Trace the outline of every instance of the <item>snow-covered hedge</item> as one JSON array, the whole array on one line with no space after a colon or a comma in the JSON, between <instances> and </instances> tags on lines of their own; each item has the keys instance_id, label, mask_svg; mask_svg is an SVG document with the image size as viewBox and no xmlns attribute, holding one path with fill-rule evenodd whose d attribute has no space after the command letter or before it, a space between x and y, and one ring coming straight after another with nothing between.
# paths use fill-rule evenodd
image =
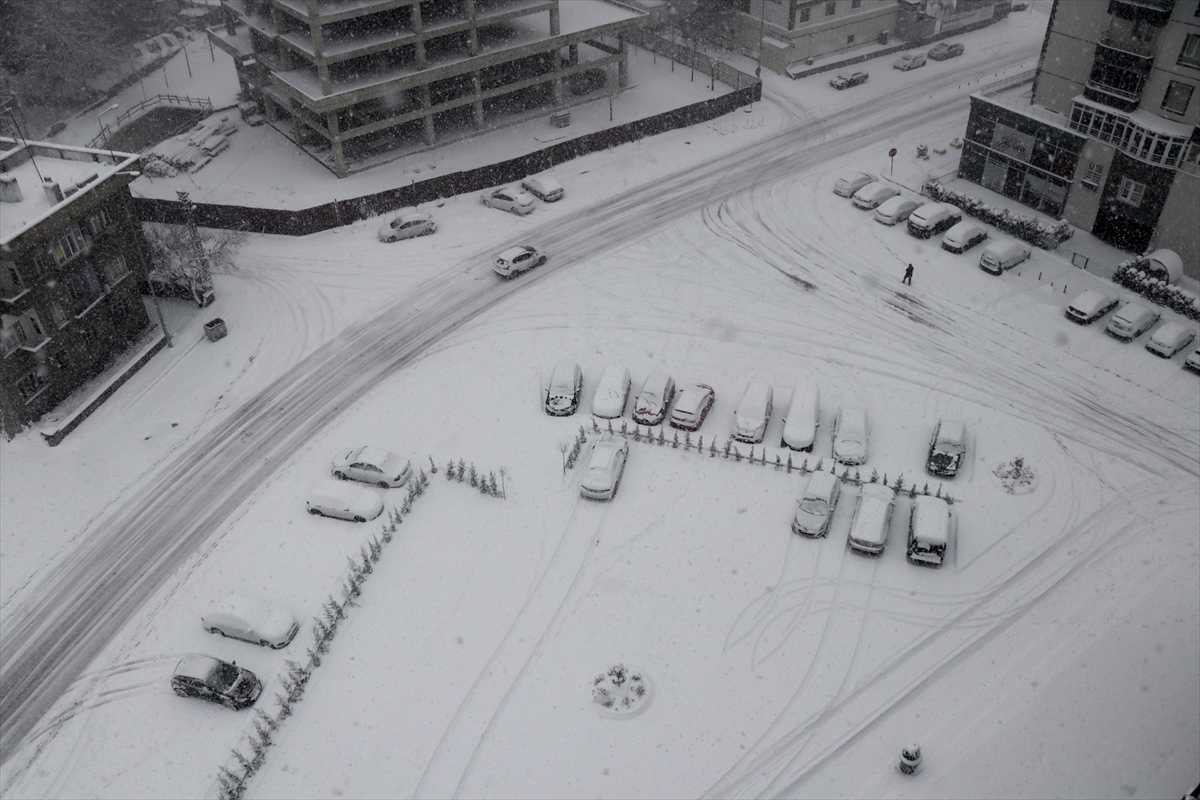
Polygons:
<instances>
[{"instance_id":1,"label":"snow-covered hedge","mask_svg":"<svg viewBox=\"0 0 1200 800\"><path fill-rule=\"evenodd\" d=\"M1200 320L1200 298L1191 292L1171 284L1149 273L1146 269L1149 260L1144 257L1139 257L1120 263L1114 273L1112 282L1130 289L1159 305L1163 305L1194 320Z\"/></svg>"},{"instance_id":2,"label":"snow-covered hedge","mask_svg":"<svg viewBox=\"0 0 1200 800\"><path fill-rule=\"evenodd\" d=\"M1044 223L1033 217L1015 213L1009 209L990 206L981 200L943 186L938 180L931 178L922 186L922 193L936 201L953 204L969 215L1043 249L1053 249L1073 235L1074 230L1064 219L1052 224Z\"/></svg>"}]
</instances>

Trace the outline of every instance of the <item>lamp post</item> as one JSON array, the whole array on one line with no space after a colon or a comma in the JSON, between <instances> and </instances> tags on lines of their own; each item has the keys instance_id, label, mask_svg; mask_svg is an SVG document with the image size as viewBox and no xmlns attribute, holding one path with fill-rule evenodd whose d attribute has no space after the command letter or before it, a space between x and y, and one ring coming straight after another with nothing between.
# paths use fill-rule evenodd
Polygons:
<instances>
[{"instance_id":1,"label":"lamp post","mask_svg":"<svg viewBox=\"0 0 1200 800\"><path fill-rule=\"evenodd\" d=\"M760 0L760 22L759 43L755 77L761 79L762 51L764 38L765 16L765 4L766 0Z\"/></svg>"},{"instance_id":2,"label":"lamp post","mask_svg":"<svg viewBox=\"0 0 1200 800\"><path fill-rule=\"evenodd\" d=\"M112 149L107 132L107 128L104 124L102 118L104 115L119 108L119 103L114 103L98 115L98 122L100 125L106 149L108 150L115 166L115 156Z\"/></svg>"}]
</instances>

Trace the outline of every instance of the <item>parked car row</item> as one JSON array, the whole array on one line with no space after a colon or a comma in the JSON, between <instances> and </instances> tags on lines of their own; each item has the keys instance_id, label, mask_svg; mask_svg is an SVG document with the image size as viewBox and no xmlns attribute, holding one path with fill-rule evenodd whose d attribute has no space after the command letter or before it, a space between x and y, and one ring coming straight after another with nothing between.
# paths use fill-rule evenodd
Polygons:
<instances>
[{"instance_id":1,"label":"parked car row","mask_svg":"<svg viewBox=\"0 0 1200 800\"><path fill-rule=\"evenodd\" d=\"M965 49L961 43L948 43L944 42L936 45L925 54L919 53L905 53L893 64L893 68L905 71L925 66L927 58L939 61L958 56L963 54Z\"/></svg>"},{"instance_id":2,"label":"parked car row","mask_svg":"<svg viewBox=\"0 0 1200 800\"><path fill-rule=\"evenodd\" d=\"M1145 303L1137 302L1128 302L1118 308L1119 301L1117 297L1095 289L1088 289L1074 298L1064 310L1064 317L1078 324L1088 325L1102 318L1111 311L1117 309L1108 322L1105 329L1107 334L1123 342L1130 342L1151 329L1161 320L1161 313ZM1164 358L1170 358L1190 345L1196 338L1195 330L1182 322L1168 321L1156 328L1150 336L1145 346L1147 350ZM1192 365L1193 356L1200 361L1200 356L1193 355L1184 360L1184 368L1200 371L1200 364Z\"/></svg>"},{"instance_id":3,"label":"parked car row","mask_svg":"<svg viewBox=\"0 0 1200 800\"><path fill-rule=\"evenodd\" d=\"M479 199L483 206L507 211L522 216L531 212L535 207L534 198L547 202L556 202L564 197L564 189L556 180L548 176L539 175L526 178L520 184L520 188L505 186L485 191ZM377 234L380 241L386 243L436 233L437 225L430 212L413 210L401 213L383 223L378 229Z\"/></svg>"},{"instance_id":4,"label":"parked car row","mask_svg":"<svg viewBox=\"0 0 1200 800\"><path fill-rule=\"evenodd\" d=\"M906 556L910 563L937 568L943 564L949 543L956 531L956 521L947 502L941 497L922 495L914 498L909 518L907 550ZM862 555L879 555L884 551L889 536L895 504L896 494L892 488L880 483L864 483L859 490L848 536L848 547ZM819 471L811 474L804 488L799 494L791 527L794 533L811 538L821 538L827 535L842 489L842 480L830 472Z\"/></svg>"}]
</instances>

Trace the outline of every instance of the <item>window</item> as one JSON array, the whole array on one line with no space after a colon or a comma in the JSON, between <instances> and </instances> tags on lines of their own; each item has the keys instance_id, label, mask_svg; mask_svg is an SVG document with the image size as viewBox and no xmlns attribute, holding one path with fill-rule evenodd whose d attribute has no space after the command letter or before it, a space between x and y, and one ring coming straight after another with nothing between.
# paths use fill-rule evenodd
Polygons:
<instances>
[{"instance_id":1,"label":"window","mask_svg":"<svg viewBox=\"0 0 1200 800\"><path fill-rule=\"evenodd\" d=\"M12 326L12 331L18 346L26 344L28 340L28 334L24 327L22 319L17 319Z\"/></svg>"},{"instance_id":2,"label":"window","mask_svg":"<svg viewBox=\"0 0 1200 800\"><path fill-rule=\"evenodd\" d=\"M810 21L811 13L811 9L807 7L800 9L799 21L802 23L806 23Z\"/></svg>"},{"instance_id":3,"label":"window","mask_svg":"<svg viewBox=\"0 0 1200 800\"><path fill-rule=\"evenodd\" d=\"M826 2L825 9L825 16L829 17L835 15L836 5L836 0L829 0L829 2Z\"/></svg>"},{"instance_id":4,"label":"window","mask_svg":"<svg viewBox=\"0 0 1200 800\"><path fill-rule=\"evenodd\" d=\"M87 242L77 224L71 223L55 241L51 247L51 251L57 264L61 265L83 252L87 246Z\"/></svg>"},{"instance_id":5,"label":"window","mask_svg":"<svg viewBox=\"0 0 1200 800\"><path fill-rule=\"evenodd\" d=\"M70 362L68 352L64 349L60 349L52 355L52 360L58 368L65 370L70 370Z\"/></svg>"},{"instance_id":6,"label":"window","mask_svg":"<svg viewBox=\"0 0 1200 800\"><path fill-rule=\"evenodd\" d=\"M1140 207L1145 189L1145 185L1122 176L1120 187L1117 196L1118 199L1127 204L1134 207Z\"/></svg>"},{"instance_id":7,"label":"window","mask_svg":"<svg viewBox=\"0 0 1200 800\"><path fill-rule=\"evenodd\" d=\"M107 209L102 208L88 218L88 224L93 234L98 234L105 230L115 223Z\"/></svg>"},{"instance_id":8,"label":"window","mask_svg":"<svg viewBox=\"0 0 1200 800\"><path fill-rule=\"evenodd\" d=\"M1200 68L1200 35L1196 34L1188 34L1186 38L1177 61L1180 64L1193 67Z\"/></svg>"},{"instance_id":9,"label":"window","mask_svg":"<svg viewBox=\"0 0 1200 800\"><path fill-rule=\"evenodd\" d=\"M48 266L45 258L42 253L33 253L31 260L35 277L39 278L45 275L48 271Z\"/></svg>"},{"instance_id":10,"label":"window","mask_svg":"<svg viewBox=\"0 0 1200 800\"><path fill-rule=\"evenodd\" d=\"M14 263L10 261L0 262L0 289L5 297L13 297L24 291L24 285L19 271Z\"/></svg>"},{"instance_id":11,"label":"window","mask_svg":"<svg viewBox=\"0 0 1200 800\"><path fill-rule=\"evenodd\" d=\"M67 317L61 305L57 303L54 303L51 308L53 321L57 327L62 328L67 322Z\"/></svg>"},{"instance_id":12,"label":"window","mask_svg":"<svg viewBox=\"0 0 1200 800\"><path fill-rule=\"evenodd\" d=\"M27 319L33 332L40 340L44 335L39 322L36 316L36 314L30 313Z\"/></svg>"},{"instance_id":13,"label":"window","mask_svg":"<svg viewBox=\"0 0 1200 800\"><path fill-rule=\"evenodd\" d=\"M851 5L851 9L856 9L861 7L861 0L852 0Z\"/></svg>"},{"instance_id":14,"label":"window","mask_svg":"<svg viewBox=\"0 0 1200 800\"><path fill-rule=\"evenodd\" d=\"M73 304L73 309L76 316L80 316L92 306L103 294L103 288L91 264L85 266L70 276L70 288Z\"/></svg>"},{"instance_id":15,"label":"window","mask_svg":"<svg viewBox=\"0 0 1200 800\"><path fill-rule=\"evenodd\" d=\"M855 42L855 38L856 38L855 34L850 34L847 38L847 44L852 44Z\"/></svg>"},{"instance_id":16,"label":"window","mask_svg":"<svg viewBox=\"0 0 1200 800\"><path fill-rule=\"evenodd\" d=\"M1082 181L1083 186L1094 191L1099 187L1103 173L1103 165L1095 162L1089 162L1085 175Z\"/></svg>"},{"instance_id":17,"label":"window","mask_svg":"<svg viewBox=\"0 0 1200 800\"><path fill-rule=\"evenodd\" d=\"M1179 81L1170 81L1162 102L1161 108L1166 111L1180 115L1184 114L1188 106L1193 91L1193 87Z\"/></svg>"},{"instance_id":18,"label":"window","mask_svg":"<svg viewBox=\"0 0 1200 800\"><path fill-rule=\"evenodd\" d=\"M27 402L35 396L45 387L46 383L42 375L35 371L26 375L17 381L17 387L23 399Z\"/></svg>"},{"instance_id":19,"label":"window","mask_svg":"<svg viewBox=\"0 0 1200 800\"><path fill-rule=\"evenodd\" d=\"M115 285L123 278L130 273L123 255L119 255L105 264L104 269L105 275L107 282L110 287Z\"/></svg>"}]
</instances>

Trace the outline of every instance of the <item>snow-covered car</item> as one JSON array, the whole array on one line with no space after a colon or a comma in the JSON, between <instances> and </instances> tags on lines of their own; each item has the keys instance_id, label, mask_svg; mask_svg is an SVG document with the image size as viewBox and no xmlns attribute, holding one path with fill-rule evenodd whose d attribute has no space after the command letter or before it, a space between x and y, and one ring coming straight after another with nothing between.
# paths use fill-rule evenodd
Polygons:
<instances>
[{"instance_id":1,"label":"snow-covered car","mask_svg":"<svg viewBox=\"0 0 1200 800\"><path fill-rule=\"evenodd\" d=\"M592 402L592 414L598 417L612 419L621 417L627 404L631 386L630 372L627 368L616 365L607 365L596 384Z\"/></svg>"},{"instance_id":2,"label":"snow-covered car","mask_svg":"<svg viewBox=\"0 0 1200 800\"><path fill-rule=\"evenodd\" d=\"M876 221L889 226L894 225L902 221L906 221L913 212L924 204L923 201L914 200L897 195L883 202L875 211L874 217Z\"/></svg>"},{"instance_id":3,"label":"snow-covered car","mask_svg":"<svg viewBox=\"0 0 1200 800\"><path fill-rule=\"evenodd\" d=\"M981 224L973 221L965 220L957 223L948 230L943 237L941 244L942 248L953 253L963 253L985 240L988 235L987 229Z\"/></svg>"},{"instance_id":4,"label":"snow-covered car","mask_svg":"<svg viewBox=\"0 0 1200 800\"><path fill-rule=\"evenodd\" d=\"M382 513L384 505L381 495L369 488L346 483L329 481L320 483L310 488L306 502L308 513L323 516L343 519L361 523L376 518Z\"/></svg>"},{"instance_id":5,"label":"snow-covered car","mask_svg":"<svg viewBox=\"0 0 1200 800\"><path fill-rule=\"evenodd\" d=\"M388 243L404 239L436 233L437 227L432 215L426 212L409 212L395 217L378 229L378 236L381 242Z\"/></svg>"},{"instance_id":6,"label":"snow-covered car","mask_svg":"<svg viewBox=\"0 0 1200 800\"><path fill-rule=\"evenodd\" d=\"M928 58L935 60L943 60L964 54L964 46L959 43L950 43L942 42L934 46L928 53Z\"/></svg>"},{"instance_id":7,"label":"snow-covered car","mask_svg":"<svg viewBox=\"0 0 1200 800\"><path fill-rule=\"evenodd\" d=\"M353 480L378 486L382 488L395 488L406 484L411 476L411 466L408 459L381 448L369 445L352 448L333 460L331 466L331 474L340 480Z\"/></svg>"},{"instance_id":8,"label":"snow-covered car","mask_svg":"<svg viewBox=\"0 0 1200 800\"><path fill-rule=\"evenodd\" d=\"M878 181L867 185L855 192L852 198L852 203L857 207L864 210L873 210L886 201L898 195L900 191L895 187L882 181Z\"/></svg>"},{"instance_id":9,"label":"snow-covered car","mask_svg":"<svg viewBox=\"0 0 1200 800\"><path fill-rule=\"evenodd\" d=\"M863 71L857 71L848 75L841 72L829 81L830 85L834 88L840 90L862 84L868 80L869 74Z\"/></svg>"},{"instance_id":10,"label":"snow-covered car","mask_svg":"<svg viewBox=\"0 0 1200 800\"><path fill-rule=\"evenodd\" d=\"M881 483L864 483L857 499L848 539L849 546L858 553L869 555L877 555L883 552L887 541L894 504L895 494L891 488Z\"/></svg>"},{"instance_id":11,"label":"snow-covered car","mask_svg":"<svg viewBox=\"0 0 1200 800\"><path fill-rule=\"evenodd\" d=\"M949 504L944 499L935 496L919 495L913 501L910 517L906 557L909 562L915 565L937 568L943 564L950 538L954 532L954 521Z\"/></svg>"},{"instance_id":12,"label":"snow-covered car","mask_svg":"<svg viewBox=\"0 0 1200 800\"><path fill-rule=\"evenodd\" d=\"M861 188L871 183L878 181L878 178L872 174L859 172L839 179L835 182L834 189L835 194L844 197L850 197Z\"/></svg>"},{"instance_id":13,"label":"snow-covered car","mask_svg":"<svg viewBox=\"0 0 1200 800\"><path fill-rule=\"evenodd\" d=\"M239 709L252 706L262 693L262 684L258 677L249 670L213 657L197 654L188 654L178 662L171 680L172 689L178 696L200 698L221 704L230 709Z\"/></svg>"},{"instance_id":14,"label":"snow-covered car","mask_svg":"<svg viewBox=\"0 0 1200 800\"><path fill-rule=\"evenodd\" d=\"M560 200L564 195L564 189L556 180L547 176L532 176L522 181L521 188L535 197L545 202L554 202Z\"/></svg>"},{"instance_id":15,"label":"snow-covered car","mask_svg":"<svg viewBox=\"0 0 1200 800\"><path fill-rule=\"evenodd\" d=\"M1197 349L1187 356L1183 364L1183 368L1198 374L1200 374L1200 349Z\"/></svg>"},{"instance_id":16,"label":"snow-covered car","mask_svg":"<svg viewBox=\"0 0 1200 800\"><path fill-rule=\"evenodd\" d=\"M675 384L673 378L665 373L658 372L648 376L635 400L633 418L636 423L647 425L656 425L661 423L664 419L675 394Z\"/></svg>"},{"instance_id":17,"label":"snow-covered car","mask_svg":"<svg viewBox=\"0 0 1200 800\"><path fill-rule=\"evenodd\" d=\"M1087 289L1070 302L1063 313L1067 319L1080 324L1087 325L1101 318L1117 306L1118 298L1095 289Z\"/></svg>"},{"instance_id":18,"label":"snow-covered car","mask_svg":"<svg viewBox=\"0 0 1200 800\"><path fill-rule=\"evenodd\" d=\"M945 231L962 221L962 211L956 207L945 203L927 203L912 212L907 220L907 229L910 234L918 238L926 239Z\"/></svg>"},{"instance_id":19,"label":"snow-covered car","mask_svg":"<svg viewBox=\"0 0 1200 800\"><path fill-rule=\"evenodd\" d=\"M762 441L773 409L773 388L771 383L755 378L750 380L734 412L734 427L731 438L748 443L757 443Z\"/></svg>"},{"instance_id":20,"label":"snow-covered car","mask_svg":"<svg viewBox=\"0 0 1200 800\"><path fill-rule=\"evenodd\" d=\"M811 452L814 445L817 428L819 424L819 407L820 403L819 388L813 383L798 383L793 390L783 421L783 429L781 437L781 447L786 447L793 450Z\"/></svg>"},{"instance_id":21,"label":"snow-covered car","mask_svg":"<svg viewBox=\"0 0 1200 800\"><path fill-rule=\"evenodd\" d=\"M589 499L600 500L613 499L618 489L628 455L628 441L622 436L606 433L596 442L581 480L580 489L581 496Z\"/></svg>"},{"instance_id":22,"label":"snow-covered car","mask_svg":"<svg viewBox=\"0 0 1200 800\"><path fill-rule=\"evenodd\" d=\"M992 274L999 275L1028 259L1031 253L1031 249L1027 244L1011 239L1002 238L990 243L984 250L981 255L979 264L981 269Z\"/></svg>"},{"instance_id":23,"label":"snow-covered car","mask_svg":"<svg viewBox=\"0 0 1200 800\"><path fill-rule=\"evenodd\" d=\"M493 266L494 272L504 277L511 277L528 270L546 263L548 257L532 246L526 245L520 245L502 251L497 257Z\"/></svg>"},{"instance_id":24,"label":"snow-covered car","mask_svg":"<svg viewBox=\"0 0 1200 800\"><path fill-rule=\"evenodd\" d=\"M486 191L481 195L480 202L484 207L495 208L520 215L526 215L534 209L534 198L527 192L509 187L502 187Z\"/></svg>"},{"instance_id":25,"label":"snow-covered car","mask_svg":"<svg viewBox=\"0 0 1200 800\"><path fill-rule=\"evenodd\" d=\"M959 469L966 450L966 440L965 425L962 421L953 419L941 419L935 428L931 441L926 463L926 470L931 474L943 477L954 477Z\"/></svg>"},{"instance_id":26,"label":"snow-covered car","mask_svg":"<svg viewBox=\"0 0 1200 800\"><path fill-rule=\"evenodd\" d=\"M816 538L827 534L840 495L841 480L831 472L818 471L811 474L805 489L798 498L796 511L791 526L793 532L800 535Z\"/></svg>"},{"instance_id":27,"label":"snow-covered car","mask_svg":"<svg viewBox=\"0 0 1200 800\"><path fill-rule=\"evenodd\" d=\"M869 422L865 408L854 406L848 406L840 409L834 424L833 439L833 455L836 461L846 465L860 465L866 462L868 450Z\"/></svg>"},{"instance_id":28,"label":"snow-covered car","mask_svg":"<svg viewBox=\"0 0 1200 800\"><path fill-rule=\"evenodd\" d=\"M1195 340L1195 331L1179 322L1171 321L1160 326L1152 332L1145 347L1149 351L1164 358L1170 358L1189 345Z\"/></svg>"},{"instance_id":29,"label":"snow-covered car","mask_svg":"<svg viewBox=\"0 0 1200 800\"><path fill-rule=\"evenodd\" d=\"M1142 303L1129 302L1117 310L1110 319L1105 331L1118 340L1129 342L1141 335L1155 325L1160 320L1160 314Z\"/></svg>"},{"instance_id":30,"label":"snow-covered car","mask_svg":"<svg viewBox=\"0 0 1200 800\"><path fill-rule=\"evenodd\" d=\"M903 71L907 71L924 66L926 63L926 55L919 53L906 53L893 63L893 68Z\"/></svg>"},{"instance_id":31,"label":"snow-covered car","mask_svg":"<svg viewBox=\"0 0 1200 800\"><path fill-rule=\"evenodd\" d=\"M577 410L582 392L582 371L578 364L569 360L562 360L556 364L546 389L544 400L544 411L551 416L570 416Z\"/></svg>"},{"instance_id":32,"label":"snow-covered car","mask_svg":"<svg viewBox=\"0 0 1200 800\"><path fill-rule=\"evenodd\" d=\"M263 600L231 593L210 606L201 616L202 626L207 632L281 650L290 643L298 630L298 622L291 612Z\"/></svg>"},{"instance_id":33,"label":"snow-covered car","mask_svg":"<svg viewBox=\"0 0 1200 800\"><path fill-rule=\"evenodd\" d=\"M688 431L697 431L703 423L715 400L715 393L711 386L704 384L689 385L680 393L670 414L669 423L673 427Z\"/></svg>"}]
</instances>

